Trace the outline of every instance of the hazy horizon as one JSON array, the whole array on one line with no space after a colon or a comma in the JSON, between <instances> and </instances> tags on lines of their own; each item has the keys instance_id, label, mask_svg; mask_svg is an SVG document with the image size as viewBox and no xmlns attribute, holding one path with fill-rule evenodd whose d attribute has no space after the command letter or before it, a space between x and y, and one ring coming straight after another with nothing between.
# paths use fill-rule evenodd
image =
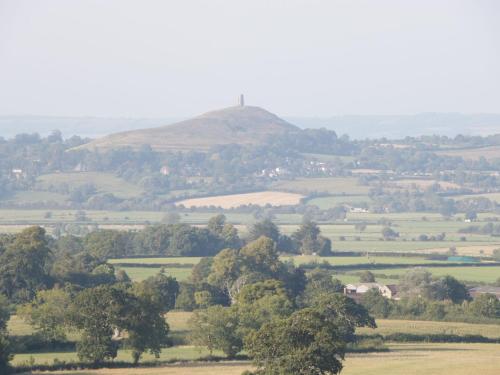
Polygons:
<instances>
[{"instance_id":1,"label":"hazy horizon","mask_svg":"<svg viewBox=\"0 0 500 375\"><path fill-rule=\"evenodd\" d=\"M500 113L500 68L499 25L500 3L493 1L424 1L418 2L378 1L240 1L216 0L209 2L190 0L180 2L113 0L106 1L20 0L0 0L0 95L0 116L16 115L127 118L186 118L214 109L235 105L238 94L244 93L248 104L263 107L283 117L329 117L343 115L409 115L421 113Z\"/></svg>"},{"instance_id":2,"label":"hazy horizon","mask_svg":"<svg viewBox=\"0 0 500 375\"><path fill-rule=\"evenodd\" d=\"M409 136L432 135L441 135L453 137L459 134L466 135L485 135L500 134L500 114L473 114L447 113L422 113L413 115L348 115L321 117L317 116L278 116L302 129L309 128L324 128L335 131L339 135L348 134L352 139L379 138L400 139ZM87 138L97 138L110 134L126 131L144 129L168 125L190 118L188 117L138 118L126 117L79 117L63 116L59 117L49 116L0 116L1 138L11 138L20 133L38 133L44 137L55 130L60 130L65 138L75 135Z\"/></svg>"}]
</instances>

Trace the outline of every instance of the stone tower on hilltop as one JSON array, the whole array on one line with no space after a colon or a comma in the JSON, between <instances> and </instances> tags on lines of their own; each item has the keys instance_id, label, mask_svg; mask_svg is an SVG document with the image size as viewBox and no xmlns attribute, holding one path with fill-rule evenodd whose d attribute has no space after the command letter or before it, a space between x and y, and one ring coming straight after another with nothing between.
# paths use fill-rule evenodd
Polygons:
<instances>
[{"instance_id":1,"label":"stone tower on hilltop","mask_svg":"<svg viewBox=\"0 0 500 375\"><path fill-rule=\"evenodd\" d=\"M240 94L239 99L239 106L242 107L245 105L244 100L244 95L242 94Z\"/></svg>"}]
</instances>

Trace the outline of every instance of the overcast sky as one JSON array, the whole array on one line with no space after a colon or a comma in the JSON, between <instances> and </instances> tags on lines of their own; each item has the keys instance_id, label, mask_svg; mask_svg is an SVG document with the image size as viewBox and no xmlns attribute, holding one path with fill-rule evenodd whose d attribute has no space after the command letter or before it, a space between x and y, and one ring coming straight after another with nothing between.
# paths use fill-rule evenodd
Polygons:
<instances>
[{"instance_id":1,"label":"overcast sky","mask_svg":"<svg viewBox=\"0 0 500 375\"><path fill-rule=\"evenodd\" d=\"M165 117L194 115L211 109L234 105L239 94L244 92L248 104L258 105L284 116L327 116L341 114L409 114L423 112L500 113L500 1L476 0L398 0L337 1L326 0L74 0L0 0L0 115L76 115L122 117Z\"/></svg>"}]
</instances>

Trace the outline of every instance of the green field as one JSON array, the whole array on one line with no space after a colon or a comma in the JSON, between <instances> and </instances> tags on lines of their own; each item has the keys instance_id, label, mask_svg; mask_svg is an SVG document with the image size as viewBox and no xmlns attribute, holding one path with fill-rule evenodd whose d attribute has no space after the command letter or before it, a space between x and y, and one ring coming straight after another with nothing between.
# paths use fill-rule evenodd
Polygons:
<instances>
[{"instance_id":1,"label":"green field","mask_svg":"<svg viewBox=\"0 0 500 375\"><path fill-rule=\"evenodd\" d=\"M500 369L500 345L490 344L389 344L389 353L350 354L346 358L343 374L362 375L366 374L395 375L408 374L437 375L450 373L461 375L468 375L480 370L481 374L496 375ZM446 322L416 321L377 319L378 329L361 328L357 331L361 334L379 334L386 335L398 332L404 333L425 334L481 335L492 338L500 338L500 325L495 325ZM151 368L121 369L112 369L58 372L64 374L142 374L156 375L199 374L240 374L245 369L250 368L250 364L238 362L223 362L218 364L192 363ZM56 358L59 361L77 361L76 353L72 352L17 354L12 364L19 365L33 361L37 364L52 364ZM160 360L194 360L207 356L209 351L191 346L177 346L162 350ZM167 320L173 333L185 333L189 328L187 322L193 313L173 311L167 314ZM15 315L9 323L10 333L16 335L29 334L33 331ZM117 360L130 361L131 357L129 350L120 350ZM151 355L145 354L143 361L155 361ZM217 350L214 355L223 355Z\"/></svg>"},{"instance_id":2,"label":"green field","mask_svg":"<svg viewBox=\"0 0 500 375\"><path fill-rule=\"evenodd\" d=\"M53 202L60 203L64 202L68 200L68 195L53 192L43 191L18 191L12 196L5 200L10 203L23 203L28 204L32 203L49 202Z\"/></svg>"},{"instance_id":3,"label":"green field","mask_svg":"<svg viewBox=\"0 0 500 375\"><path fill-rule=\"evenodd\" d=\"M78 358L75 352L52 352L48 353L22 354L16 354L11 364L17 365L21 365L33 358L36 364L52 364L55 360L71 362L78 362ZM184 360L193 360L206 357L210 354L208 350L191 346L175 346L169 348L163 349L159 359L164 361L177 359ZM131 350L119 350L116 360L119 361L131 361ZM145 353L143 356L143 361L152 361L155 359L153 355ZM219 351L214 351L213 355L223 356L223 353Z\"/></svg>"},{"instance_id":4,"label":"green field","mask_svg":"<svg viewBox=\"0 0 500 375\"><path fill-rule=\"evenodd\" d=\"M358 178L354 177L327 177L325 178L299 178L287 181L283 180L273 183L272 188L277 190L281 190L301 193L322 192L332 194L342 194L363 195L369 193L369 186L359 185L358 182Z\"/></svg>"},{"instance_id":5,"label":"green field","mask_svg":"<svg viewBox=\"0 0 500 375\"><path fill-rule=\"evenodd\" d=\"M124 270L130 278L134 281L141 281L157 274L160 270L160 268L154 267L116 267L117 270ZM191 270L190 268L165 268L166 274L175 278L179 281L184 281L190 276Z\"/></svg>"},{"instance_id":6,"label":"green field","mask_svg":"<svg viewBox=\"0 0 500 375\"><path fill-rule=\"evenodd\" d=\"M111 193L120 198L130 198L140 196L143 192L142 188L136 185L130 183L110 173L94 172L75 172L71 173L53 173L40 176L36 182L38 190L47 190L52 186L56 187L62 184L66 184L70 189L79 187L79 186L90 183L94 184L99 193Z\"/></svg>"},{"instance_id":7,"label":"green field","mask_svg":"<svg viewBox=\"0 0 500 375\"><path fill-rule=\"evenodd\" d=\"M192 314L191 312L176 311L172 311L167 314L167 321L169 325L172 332L184 331L188 329L188 325L187 323ZM12 315L8 323L8 330L10 335L20 336L31 335L34 331L33 327L27 323L21 318L17 315Z\"/></svg>"},{"instance_id":8,"label":"green field","mask_svg":"<svg viewBox=\"0 0 500 375\"><path fill-rule=\"evenodd\" d=\"M16 315L12 315L8 323L8 330L10 335L15 335L20 336L29 335L33 333L33 329L32 326L27 323L18 316Z\"/></svg>"},{"instance_id":9,"label":"green field","mask_svg":"<svg viewBox=\"0 0 500 375\"><path fill-rule=\"evenodd\" d=\"M478 324L454 322L420 321L402 320L377 319L377 329L362 328L357 331L361 334L381 334L385 335L394 333L427 334L480 335L491 338L500 338L500 325L490 324ZM189 330L188 322L192 315L192 312L176 311L172 311L167 314L167 321L172 332L185 332ZM9 321L9 333L12 335L28 335L34 332L32 327L14 314Z\"/></svg>"},{"instance_id":10,"label":"green field","mask_svg":"<svg viewBox=\"0 0 500 375\"><path fill-rule=\"evenodd\" d=\"M320 263L327 262L333 265L346 265L369 264L440 264L447 263L447 261L437 260L431 260L420 257L377 256L343 256L321 257L310 255L299 255L295 256L282 256L281 259L285 261L292 261L297 265L314 262ZM164 265L168 268L175 268L175 264L188 264L195 265L203 258L199 257L159 257L157 258L135 258L111 259L107 262L111 264L125 264L129 263L142 264L153 264ZM167 266L172 265L171 267Z\"/></svg>"},{"instance_id":11,"label":"green field","mask_svg":"<svg viewBox=\"0 0 500 375\"><path fill-rule=\"evenodd\" d=\"M387 335L395 333L422 334L436 334L457 335L461 336L468 335L479 335L490 338L500 338L500 325L490 324L476 324L452 322L424 321L398 320L376 319L377 329L361 328L356 331L361 334L378 334Z\"/></svg>"},{"instance_id":12,"label":"green field","mask_svg":"<svg viewBox=\"0 0 500 375\"><path fill-rule=\"evenodd\" d=\"M486 256L495 248L500 247L500 243L496 242L481 242L477 241L464 243L452 241L441 241L437 242L429 241L392 241L366 240L356 241L348 240L339 242L338 238L333 238L333 242L332 246L334 251L378 252L398 252L409 253L413 252L420 253L444 253L448 251L450 247L457 247L458 253L466 255L481 255L481 249ZM466 245L462 252L459 247ZM469 252L466 247L470 248Z\"/></svg>"},{"instance_id":13,"label":"green field","mask_svg":"<svg viewBox=\"0 0 500 375\"><path fill-rule=\"evenodd\" d=\"M486 198L490 200L495 202L500 203L500 193L486 193L484 194L476 194L466 195L454 196L453 198L456 200L460 200L478 198Z\"/></svg>"},{"instance_id":14,"label":"green field","mask_svg":"<svg viewBox=\"0 0 500 375\"><path fill-rule=\"evenodd\" d=\"M424 267L429 264L434 266L426 268L436 276L450 275L467 282L479 282L494 283L500 276L500 266L483 267L466 265L462 267L438 267L450 263L447 261L426 259L422 257L408 257L367 255L356 257L340 256L324 257L297 255L299 256L283 256L282 260L291 261L296 265L308 263L315 263L320 264L326 262L334 266L387 264L394 265L401 265L401 268L387 268L371 270L376 275L386 275L377 277L378 281L392 284L397 283L397 277L391 279L390 276L399 276L408 270L404 265L418 265ZM114 259L110 260L110 264L121 264L134 263L148 265L153 264L164 265L166 273L182 281L188 280L192 269L188 267L176 267L176 264L191 265L197 264L201 258L197 257L167 257L165 258L140 258ZM133 281L141 281L160 272L161 267L129 267L120 265L115 268L124 270ZM345 271L339 270L334 276L345 283L359 282L359 278L355 273L360 271Z\"/></svg>"},{"instance_id":15,"label":"green field","mask_svg":"<svg viewBox=\"0 0 500 375\"><path fill-rule=\"evenodd\" d=\"M129 263L144 264L160 264L165 265L174 264L190 264L195 265L203 258L199 257L159 257L157 258L136 258L114 259L109 259L107 263L114 264L118 263L123 264Z\"/></svg>"},{"instance_id":16,"label":"green field","mask_svg":"<svg viewBox=\"0 0 500 375\"><path fill-rule=\"evenodd\" d=\"M333 208L339 205L345 205L343 204L354 206L366 203L370 203L371 199L366 195L335 195L337 196L332 196L313 198L307 201L307 205L315 205L322 209L328 209Z\"/></svg>"},{"instance_id":17,"label":"green field","mask_svg":"<svg viewBox=\"0 0 500 375\"><path fill-rule=\"evenodd\" d=\"M425 269L438 277L447 275L451 275L459 280L467 282L479 282L492 283L496 281L500 278L500 266L490 267L478 267L471 266L467 267L430 267ZM409 270L406 268L398 268L394 269L378 269L373 271L374 275L382 274L390 276L393 275L402 275Z\"/></svg>"},{"instance_id":18,"label":"green field","mask_svg":"<svg viewBox=\"0 0 500 375\"><path fill-rule=\"evenodd\" d=\"M439 264L446 263L448 261L430 260L420 257L374 256L368 256L350 257L344 256L322 257L309 255L298 255L300 256L286 257L282 257L283 260L293 261L297 265L308 263L320 263L327 262L333 265L351 265L374 264L419 264L423 265L428 264Z\"/></svg>"},{"instance_id":19,"label":"green field","mask_svg":"<svg viewBox=\"0 0 500 375\"><path fill-rule=\"evenodd\" d=\"M381 353L355 354L348 355L344 363L343 375L442 375L446 374L461 375L498 375L500 371L499 345L491 344L394 344L389 346L390 351ZM187 374L200 375L239 375L245 370L252 370L251 364L238 362L234 363L228 362L214 364L198 363L172 365L163 367L119 369L85 370L60 372L61 374L98 375L129 375L133 374L144 375L183 375ZM185 348L183 354L195 349Z\"/></svg>"},{"instance_id":20,"label":"green field","mask_svg":"<svg viewBox=\"0 0 500 375\"><path fill-rule=\"evenodd\" d=\"M0 224L32 225L45 224L47 225L62 222L74 222L77 210L61 210L9 209L0 209ZM131 224L160 223L166 212L158 211L119 211L97 210L85 210L86 215L92 222L105 225L118 224L126 225ZM181 213L181 222L192 224L206 224L210 218L216 215L216 213ZM229 213L225 215L230 223L249 224L256 221L251 214L235 213ZM287 222L300 223L301 219L301 215L289 214L284 215L277 215L277 223ZM47 212L51 212L51 218L46 217Z\"/></svg>"}]
</instances>

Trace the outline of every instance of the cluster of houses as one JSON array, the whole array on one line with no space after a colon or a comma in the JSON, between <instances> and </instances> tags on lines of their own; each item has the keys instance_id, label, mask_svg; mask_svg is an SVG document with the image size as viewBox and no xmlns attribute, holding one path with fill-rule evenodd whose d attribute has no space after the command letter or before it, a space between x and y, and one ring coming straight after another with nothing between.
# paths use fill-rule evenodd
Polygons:
<instances>
[{"instance_id":1,"label":"cluster of houses","mask_svg":"<svg viewBox=\"0 0 500 375\"><path fill-rule=\"evenodd\" d=\"M397 285L391 284L387 285L374 282L367 282L369 283L347 284L344 289L344 294L354 299L355 300L359 300L364 294L370 290L375 289L379 291L381 295L388 299L399 300L400 298L398 295L398 289ZM478 296L482 294L491 294L496 296L500 301L500 287L490 286L480 286L469 289L469 293L472 298L476 298Z\"/></svg>"}]
</instances>

